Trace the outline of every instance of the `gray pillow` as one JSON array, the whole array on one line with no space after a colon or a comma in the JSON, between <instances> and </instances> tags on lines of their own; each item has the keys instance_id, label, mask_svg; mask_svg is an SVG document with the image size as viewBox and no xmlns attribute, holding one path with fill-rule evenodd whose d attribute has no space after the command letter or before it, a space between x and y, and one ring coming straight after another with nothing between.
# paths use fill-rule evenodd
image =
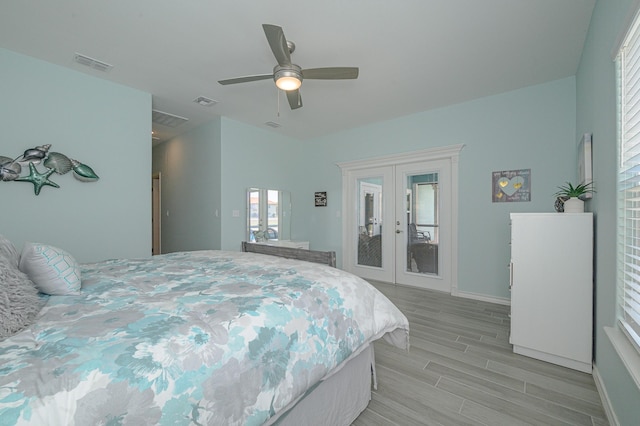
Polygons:
<instances>
[{"instance_id":1,"label":"gray pillow","mask_svg":"<svg viewBox=\"0 0 640 426\"><path fill-rule=\"evenodd\" d=\"M31 325L44 304L43 299L39 295L34 283L28 277L28 276L12 265L4 256L0 256L0 339L3 339L16 333Z\"/></svg>"},{"instance_id":2,"label":"gray pillow","mask_svg":"<svg viewBox=\"0 0 640 426\"><path fill-rule=\"evenodd\" d=\"M6 258L10 263L12 265L17 268L19 260L19 255L15 247L12 242L7 239L2 235L0 233L0 257Z\"/></svg>"}]
</instances>

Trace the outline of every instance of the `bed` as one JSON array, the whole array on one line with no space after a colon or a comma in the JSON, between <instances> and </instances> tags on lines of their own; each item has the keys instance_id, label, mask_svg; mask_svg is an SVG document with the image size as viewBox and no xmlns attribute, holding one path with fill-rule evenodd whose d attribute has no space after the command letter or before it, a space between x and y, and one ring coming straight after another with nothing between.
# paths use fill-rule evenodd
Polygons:
<instances>
[{"instance_id":1,"label":"bed","mask_svg":"<svg viewBox=\"0 0 640 426\"><path fill-rule=\"evenodd\" d=\"M0 425L25 424L77 425L98 424L196 424L200 425L323 424L350 424L367 405L376 376L372 341L382 338L399 348L408 348L408 320L387 298L363 280L331 266L256 253L217 251L180 252L143 259L121 259L74 266L72 256L62 250L43 245L39 252L26 244L18 260L0 252L0 271L18 265L40 290L43 272L27 265L35 256L49 260L62 252L65 266L55 273L65 275L62 286L78 287L61 295L37 296L43 305L27 326L0 341ZM77 277L68 271L75 268Z\"/></svg>"}]
</instances>

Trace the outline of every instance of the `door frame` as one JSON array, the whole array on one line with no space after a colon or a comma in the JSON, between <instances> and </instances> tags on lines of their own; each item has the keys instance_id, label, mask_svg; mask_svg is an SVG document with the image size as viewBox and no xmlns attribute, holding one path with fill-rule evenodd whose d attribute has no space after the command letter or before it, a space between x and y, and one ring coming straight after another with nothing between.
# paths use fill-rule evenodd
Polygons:
<instances>
[{"instance_id":1,"label":"door frame","mask_svg":"<svg viewBox=\"0 0 640 426\"><path fill-rule=\"evenodd\" d=\"M465 144L458 144L449 146L432 148L404 153L367 159L336 163L342 171L342 205L345 212L342 216L342 252L343 268L349 270L355 264L351 247L354 243L350 240L349 227L351 218L349 212L357 211L348 204L353 198L351 183L355 176L361 175L368 169L440 160L447 160L450 168L451 188L451 240L450 255L451 261L450 266L451 294L458 294L458 187L459 155ZM390 281L395 283L395 267ZM390 227L385 228L391 231Z\"/></svg>"},{"instance_id":2,"label":"door frame","mask_svg":"<svg viewBox=\"0 0 640 426\"><path fill-rule=\"evenodd\" d=\"M162 181L161 172L156 172L152 174L152 255L157 255L162 253L161 235L162 231L161 196L161 187Z\"/></svg>"}]
</instances>

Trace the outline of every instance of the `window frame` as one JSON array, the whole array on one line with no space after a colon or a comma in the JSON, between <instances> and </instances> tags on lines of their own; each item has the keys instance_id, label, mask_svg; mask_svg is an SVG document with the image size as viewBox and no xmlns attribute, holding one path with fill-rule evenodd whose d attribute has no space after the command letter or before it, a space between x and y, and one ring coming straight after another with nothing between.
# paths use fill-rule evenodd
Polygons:
<instances>
[{"instance_id":1,"label":"window frame","mask_svg":"<svg viewBox=\"0 0 640 426\"><path fill-rule=\"evenodd\" d=\"M617 237L616 321L620 329L635 351L640 355L640 17L637 13L615 55L617 122L617 182L616 193L617 197L616 216Z\"/></svg>"}]
</instances>

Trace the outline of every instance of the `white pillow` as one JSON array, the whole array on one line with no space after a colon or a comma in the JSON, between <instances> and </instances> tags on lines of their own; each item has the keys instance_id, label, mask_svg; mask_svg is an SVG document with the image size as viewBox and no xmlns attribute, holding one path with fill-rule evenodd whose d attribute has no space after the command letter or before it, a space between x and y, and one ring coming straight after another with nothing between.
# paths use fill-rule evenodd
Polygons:
<instances>
[{"instance_id":1,"label":"white pillow","mask_svg":"<svg viewBox=\"0 0 640 426\"><path fill-rule=\"evenodd\" d=\"M43 244L27 242L23 248L19 263L19 269L23 272L27 274L41 292L50 295L58 295L79 294L81 286L81 278L80 267L76 260L67 252L62 249Z\"/></svg>"}]
</instances>

